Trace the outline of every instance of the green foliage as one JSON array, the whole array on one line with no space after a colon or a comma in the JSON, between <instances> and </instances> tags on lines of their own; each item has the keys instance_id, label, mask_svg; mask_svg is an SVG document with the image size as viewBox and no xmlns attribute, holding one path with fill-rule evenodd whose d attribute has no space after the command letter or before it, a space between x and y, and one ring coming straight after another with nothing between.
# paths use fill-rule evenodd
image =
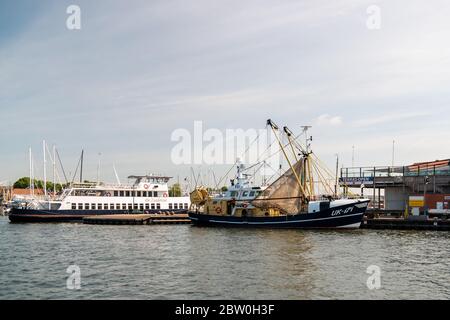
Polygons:
<instances>
[{"instance_id":1,"label":"green foliage","mask_svg":"<svg viewBox=\"0 0 450 320\"><path fill-rule=\"evenodd\" d=\"M19 179L14 183L13 187L17 189L25 189L29 188L30 184L30 178L28 177L23 177ZM44 183L42 180L36 180L35 178L34 183L34 187L37 189L43 189ZM48 182L46 183L46 187L49 192L53 191L54 186L53 182ZM56 191L58 192L62 191L63 187L61 184L56 184Z\"/></svg>"},{"instance_id":2,"label":"green foliage","mask_svg":"<svg viewBox=\"0 0 450 320\"><path fill-rule=\"evenodd\" d=\"M182 193L180 184L176 183L170 187L169 190L169 196L172 197L181 197Z\"/></svg>"}]
</instances>

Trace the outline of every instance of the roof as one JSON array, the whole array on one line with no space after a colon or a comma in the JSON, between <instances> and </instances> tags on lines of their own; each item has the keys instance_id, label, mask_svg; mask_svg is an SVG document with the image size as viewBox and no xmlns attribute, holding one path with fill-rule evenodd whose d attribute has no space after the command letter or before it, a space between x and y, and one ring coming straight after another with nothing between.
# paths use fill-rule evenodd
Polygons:
<instances>
[{"instance_id":1,"label":"roof","mask_svg":"<svg viewBox=\"0 0 450 320\"><path fill-rule=\"evenodd\" d=\"M11 192L15 195L30 195L30 189L18 189L16 188ZM43 195L44 193L43 189L34 189L34 194L37 195Z\"/></svg>"},{"instance_id":2,"label":"roof","mask_svg":"<svg viewBox=\"0 0 450 320\"><path fill-rule=\"evenodd\" d=\"M424 167L443 166L448 166L450 163L450 159L447 159L443 160L438 160L427 162L413 163L415 164L410 165L410 167Z\"/></svg>"}]
</instances>

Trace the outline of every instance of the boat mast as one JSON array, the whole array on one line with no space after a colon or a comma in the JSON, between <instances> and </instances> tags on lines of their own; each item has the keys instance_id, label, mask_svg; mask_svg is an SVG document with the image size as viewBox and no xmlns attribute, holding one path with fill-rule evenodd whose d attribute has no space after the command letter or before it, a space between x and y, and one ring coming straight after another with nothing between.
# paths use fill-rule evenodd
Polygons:
<instances>
[{"instance_id":1,"label":"boat mast","mask_svg":"<svg viewBox=\"0 0 450 320\"><path fill-rule=\"evenodd\" d=\"M53 195L55 198L56 194L56 147L57 146L53 145L53 178Z\"/></svg>"},{"instance_id":2,"label":"boat mast","mask_svg":"<svg viewBox=\"0 0 450 320\"><path fill-rule=\"evenodd\" d=\"M34 189L33 172L33 167L32 150L30 146L29 151L29 182L30 196L34 196Z\"/></svg>"},{"instance_id":3,"label":"boat mast","mask_svg":"<svg viewBox=\"0 0 450 320\"><path fill-rule=\"evenodd\" d=\"M44 195L47 199L47 177L46 166L47 162L46 157L46 143L44 139L43 141L43 145L44 167L43 171L44 177L43 187L44 189Z\"/></svg>"},{"instance_id":4,"label":"boat mast","mask_svg":"<svg viewBox=\"0 0 450 320\"><path fill-rule=\"evenodd\" d=\"M80 161L81 165L80 172L80 184L82 183L83 175L83 169L84 153L84 149L82 149L82 151Z\"/></svg>"},{"instance_id":5,"label":"boat mast","mask_svg":"<svg viewBox=\"0 0 450 320\"><path fill-rule=\"evenodd\" d=\"M274 134L285 157L287 161L289 166L293 172L294 175L297 181L301 191L303 195L302 200L303 203L306 203L306 199L305 197L306 193L302 183L290 160L282 143L276 132L277 129L278 131L278 127L270 118L268 121L267 119L267 124L271 127Z\"/></svg>"},{"instance_id":6,"label":"boat mast","mask_svg":"<svg viewBox=\"0 0 450 320\"><path fill-rule=\"evenodd\" d=\"M312 153L310 150L310 142L312 141L312 137L308 137L308 129L312 128L310 127L312 126L302 126L303 131L305 134L305 149L306 147L304 154L305 164L304 168L305 176L305 185L308 181L309 183L309 188L311 192L310 196L314 197L314 177L312 171L312 167L310 154Z\"/></svg>"}]
</instances>

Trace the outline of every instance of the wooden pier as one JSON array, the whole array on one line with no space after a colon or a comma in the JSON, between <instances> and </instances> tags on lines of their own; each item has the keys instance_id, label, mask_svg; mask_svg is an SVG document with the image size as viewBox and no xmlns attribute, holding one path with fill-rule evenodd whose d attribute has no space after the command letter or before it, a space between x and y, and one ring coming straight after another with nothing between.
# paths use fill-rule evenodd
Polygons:
<instances>
[{"instance_id":1,"label":"wooden pier","mask_svg":"<svg viewBox=\"0 0 450 320\"><path fill-rule=\"evenodd\" d=\"M104 215L84 217L82 222L85 224L115 225L142 225L165 224L190 224L191 220L189 219L188 214L143 214L117 214L115 215Z\"/></svg>"},{"instance_id":2,"label":"wooden pier","mask_svg":"<svg viewBox=\"0 0 450 320\"><path fill-rule=\"evenodd\" d=\"M408 230L425 230L446 231L450 231L450 219L429 218L425 216L420 216L418 217L401 218L395 217L387 217L369 218L365 218L360 228L367 229L385 229Z\"/></svg>"}]
</instances>

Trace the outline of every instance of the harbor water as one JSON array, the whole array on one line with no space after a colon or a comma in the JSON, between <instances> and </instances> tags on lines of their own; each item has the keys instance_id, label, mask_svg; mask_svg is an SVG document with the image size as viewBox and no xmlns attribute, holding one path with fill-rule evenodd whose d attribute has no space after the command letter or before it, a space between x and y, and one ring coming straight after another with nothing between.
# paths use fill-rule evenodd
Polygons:
<instances>
[{"instance_id":1,"label":"harbor water","mask_svg":"<svg viewBox=\"0 0 450 320\"><path fill-rule=\"evenodd\" d=\"M0 217L0 299L450 299L450 234L446 232L375 230L336 230L322 231L201 228L188 225L114 226L71 224L11 224L6 217ZM80 270L80 289L75 289L67 284L71 276L67 271L72 265ZM380 269L379 286L368 285L369 270Z\"/></svg>"}]
</instances>

